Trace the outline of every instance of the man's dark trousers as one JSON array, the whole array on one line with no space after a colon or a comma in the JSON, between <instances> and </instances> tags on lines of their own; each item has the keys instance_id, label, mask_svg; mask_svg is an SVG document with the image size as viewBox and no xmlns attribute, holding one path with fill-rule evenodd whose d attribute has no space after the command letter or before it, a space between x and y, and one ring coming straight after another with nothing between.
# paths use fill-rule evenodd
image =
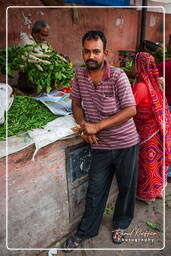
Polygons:
<instances>
[{"instance_id":1,"label":"man's dark trousers","mask_svg":"<svg viewBox=\"0 0 171 256\"><path fill-rule=\"evenodd\" d=\"M89 173L89 183L86 198L85 211L78 229L76 235L83 239L89 238L97 235L103 215L114 174L115 174L118 185L119 192L117 198L113 218L113 229L117 228L126 229L129 225L134 215L134 210L136 194L137 180L138 162L138 158L139 144L128 148L111 150L92 149L92 158L91 167Z\"/></svg>"}]
</instances>

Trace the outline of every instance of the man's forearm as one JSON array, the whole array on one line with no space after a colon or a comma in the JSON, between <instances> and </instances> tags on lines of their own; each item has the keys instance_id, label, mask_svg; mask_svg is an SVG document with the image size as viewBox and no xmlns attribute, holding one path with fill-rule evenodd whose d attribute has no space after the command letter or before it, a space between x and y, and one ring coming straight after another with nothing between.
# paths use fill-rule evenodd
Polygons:
<instances>
[{"instance_id":1,"label":"man's forearm","mask_svg":"<svg viewBox=\"0 0 171 256\"><path fill-rule=\"evenodd\" d=\"M113 127L119 125L124 122L128 120L136 114L136 107L132 106L134 107L128 107L120 111L114 115L97 123L97 128L99 131L104 129Z\"/></svg>"},{"instance_id":2,"label":"man's forearm","mask_svg":"<svg viewBox=\"0 0 171 256\"><path fill-rule=\"evenodd\" d=\"M84 112L81 106L80 106L73 104L72 105L72 110L74 118L76 122L77 123L81 125L84 121Z\"/></svg>"},{"instance_id":3,"label":"man's forearm","mask_svg":"<svg viewBox=\"0 0 171 256\"><path fill-rule=\"evenodd\" d=\"M136 109L133 105L133 107L128 107L120 111L114 115L106 119L100 121L96 123L89 123L85 122L83 125L83 131L87 133L88 134L95 134L104 129L105 129L117 126L126 121L132 117L136 114Z\"/></svg>"}]
</instances>

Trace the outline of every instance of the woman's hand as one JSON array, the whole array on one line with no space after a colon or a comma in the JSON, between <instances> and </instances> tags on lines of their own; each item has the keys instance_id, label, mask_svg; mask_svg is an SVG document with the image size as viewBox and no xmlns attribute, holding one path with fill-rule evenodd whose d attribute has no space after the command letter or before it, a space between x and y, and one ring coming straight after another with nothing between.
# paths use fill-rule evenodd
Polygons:
<instances>
[{"instance_id":1,"label":"woman's hand","mask_svg":"<svg viewBox=\"0 0 171 256\"><path fill-rule=\"evenodd\" d=\"M159 88L162 92L165 88L165 81L164 77L160 77L159 80Z\"/></svg>"}]
</instances>

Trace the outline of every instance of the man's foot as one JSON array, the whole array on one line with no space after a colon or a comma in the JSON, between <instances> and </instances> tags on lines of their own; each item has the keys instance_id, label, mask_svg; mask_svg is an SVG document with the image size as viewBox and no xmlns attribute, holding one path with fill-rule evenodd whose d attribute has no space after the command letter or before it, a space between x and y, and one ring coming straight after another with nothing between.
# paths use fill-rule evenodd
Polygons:
<instances>
[{"instance_id":1,"label":"man's foot","mask_svg":"<svg viewBox=\"0 0 171 256\"><path fill-rule=\"evenodd\" d=\"M120 243L124 242L124 236L125 238L124 231L126 230L122 229L118 228L120 229L114 229L112 232L112 239L113 243L118 244L122 244Z\"/></svg>"},{"instance_id":2,"label":"man's foot","mask_svg":"<svg viewBox=\"0 0 171 256\"><path fill-rule=\"evenodd\" d=\"M63 250L63 251L68 253L72 251L73 248L78 248L80 244L83 240L84 239L79 238L79 237L75 235L70 237L63 243L63 248L67 250Z\"/></svg>"}]
</instances>

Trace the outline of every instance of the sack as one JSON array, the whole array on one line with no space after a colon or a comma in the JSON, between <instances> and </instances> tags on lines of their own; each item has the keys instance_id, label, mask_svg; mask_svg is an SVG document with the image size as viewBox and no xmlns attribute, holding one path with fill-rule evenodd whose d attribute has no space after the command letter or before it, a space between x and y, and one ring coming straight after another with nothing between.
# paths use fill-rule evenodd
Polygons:
<instances>
[{"instance_id":1,"label":"sack","mask_svg":"<svg viewBox=\"0 0 171 256\"><path fill-rule=\"evenodd\" d=\"M12 95L12 91L13 91L10 85L2 83L0 83L0 124L4 123L5 119L5 112L7 112L10 108L13 102L14 96Z\"/></svg>"},{"instance_id":2,"label":"sack","mask_svg":"<svg viewBox=\"0 0 171 256\"><path fill-rule=\"evenodd\" d=\"M53 90L55 91L51 91L48 95L47 93L43 93L36 97L33 98L37 100L38 100L44 104L52 113L56 115L60 115L63 116L68 115L72 113L71 104L70 94L59 91Z\"/></svg>"}]
</instances>

